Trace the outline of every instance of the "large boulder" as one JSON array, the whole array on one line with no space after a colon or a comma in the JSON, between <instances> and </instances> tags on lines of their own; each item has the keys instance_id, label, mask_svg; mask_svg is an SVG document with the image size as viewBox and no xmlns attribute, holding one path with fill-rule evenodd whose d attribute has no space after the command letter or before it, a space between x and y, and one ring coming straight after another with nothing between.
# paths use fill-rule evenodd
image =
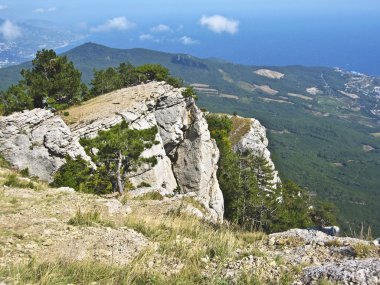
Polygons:
<instances>
[{"instance_id":1,"label":"large boulder","mask_svg":"<svg viewBox=\"0 0 380 285\"><path fill-rule=\"evenodd\" d=\"M73 138L71 131L61 118L48 110L38 109L16 113L6 117L0 117L0 153L10 162L12 166L21 170L27 168L30 174L50 182L54 173L65 163L65 156L75 157L79 156L87 160L90 160L81 146L78 141Z\"/></svg>"}]
</instances>

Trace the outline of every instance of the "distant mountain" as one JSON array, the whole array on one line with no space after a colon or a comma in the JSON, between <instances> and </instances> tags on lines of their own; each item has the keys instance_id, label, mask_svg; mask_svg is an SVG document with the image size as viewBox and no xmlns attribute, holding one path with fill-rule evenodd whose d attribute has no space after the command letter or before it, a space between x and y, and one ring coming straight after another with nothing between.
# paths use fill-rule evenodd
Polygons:
<instances>
[{"instance_id":1,"label":"distant mountain","mask_svg":"<svg viewBox=\"0 0 380 285\"><path fill-rule=\"evenodd\" d=\"M110 48L88 42L65 53L83 73L83 78L86 83L90 82L94 68L99 69L111 66L116 66L121 62L128 61L135 65L147 63L158 63L168 67L173 75L182 77L188 84L193 84L200 96L198 104L213 112L237 113L242 116L258 118L269 130L270 148L275 162L282 176L293 180L314 193L335 203L339 207L341 217L349 221L345 226L356 229L362 224L371 225L374 233L380 236L380 187L380 79L335 68L294 66L278 67L247 66L230 63L217 59L202 59L183 54L174 54L142 49L133 49L125 50ZM30 62L21 65L0 69L0 90L5 88L18 80L21 68L30 66Z\"/></svg>"}]
</instances>

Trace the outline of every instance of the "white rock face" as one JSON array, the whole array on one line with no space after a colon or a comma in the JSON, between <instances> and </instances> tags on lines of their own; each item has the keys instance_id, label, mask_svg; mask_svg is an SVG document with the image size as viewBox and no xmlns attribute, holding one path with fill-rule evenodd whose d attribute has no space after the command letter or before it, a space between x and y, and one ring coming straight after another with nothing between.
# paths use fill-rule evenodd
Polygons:
<instances>
[{"instance_id":1,"label":"white rock face","mask_svg":"<svg viewBox=\"0 0 380 285\"><path fill-rule=\"evenodd\" d=\"M218 217L222 215L224 202L217 178L217 163L219 159L219 151L215 141L211 139L207 123L201 111L193 104L190 114L193 122L185 133L183 142L178 147L176 153L176 161L174 165L174 172L178 182L184 193L198 192L203 201L206 206L215 210L215 216Z\"/></svg>"},{"instance_id":2,"label":"white rock face","mask_svg":"<svg viewBox=\"0 0 380 285\"><path fill-rule=\"evenodd\" d=\"M223 221L223 198L216 175L219 152L215 142L211 139L206 120L192 99L183 98L181 91L162 82L153 82L119 90L93 99L80 106L69 108L68 127L61 118L46 110L37 109L0 118L0 151L16 168L23 169L28 167L31 174L50 181L52 175L64 162L65 155L78 156L89 159L78 142L81 137L95 137L99 130L106 130L124 120L128 122L131 128L137 129L158 128L156 138L157 144L143 152L142 156L147 157L155 156L158 163L153 167L146 165L141 166L136 173L132 173L129 178L136 187L143 182L154 188L163 189L164 193L173 194L179 190L183 193L193 193L210 209L215 221Z\"/></svg>"},{"instance_id":3,"label":"white rock face","mask_svg":"<svg viewBox=\"0 0 380 285\"><path fill-rule=\"evenodd\" d=\"M15 113L7 117L0 117L0 152L15 168L22 169L28 168L29 172L32 176L37 176L46 181L51 181L52 175L58 168L64 164L66 154L75 157L80 156L89 161L90 159L85 152L77 140L74 140L70 130L60 117L47 110L39 109Z\"/></svg>"},{"instance_id":4,"label":"white rock face","mask_svg":"<svg viewBox=\"0 0 380 285\"><path fill-rule=\"evenodd\" d=\"M246 152L250 152L256 156L262 156L269 164L273 171L274 178L271 182L275 185L281 182L278 173L275 169L275 166L271 158L271 154L268 148L268 140L266 134L266 129L258 120L251 118L251 124L250 129L234 146L234 151L242 153Z\"/></svg>"}]
</instances>

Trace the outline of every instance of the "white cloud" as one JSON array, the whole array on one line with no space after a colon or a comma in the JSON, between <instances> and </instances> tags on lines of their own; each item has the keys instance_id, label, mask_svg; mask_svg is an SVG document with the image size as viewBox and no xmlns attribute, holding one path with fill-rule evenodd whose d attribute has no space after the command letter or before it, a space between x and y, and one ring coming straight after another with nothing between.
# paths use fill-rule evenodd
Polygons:
<instances>
[{"instance_id":1,"label":"white cloud","mask_svg":"<svg viewBox=\"0 0 380 285\"><path fill-rule=\"evenodd\" d=\"M155 33L166 32L171 32L172 30L168 25L160 24L156 26L155 26L150 29L150 31Z\"/></svg>"},{"instance_id":2,"label":"white cloud","mask_svg":"<svg viewBox=\"0 0 380 285\"><path fill-rule=\"evenodd\" d=\"M125 17L116 17L114 18L109 20L105 23L96 27L91 28L90 31L93 32L106 32L112 30L127 30L132 28L136 26L136 24L132 22L131 22Z\"/></svg>"},{"instance_id":3,"label":"white cloud","mask_svg":"<svg viewBox=\"0 0 380 285\"><path fill-rule=\"evenodd\" d=\"M141 34L139 37L140 40L145 41L152 41L156 43L160 43L164 41L166 39L161 39L154 36L155 35L147 34Z\"/></svg>"},{"instance_id":4,"label":"white cloud","mask_svg":"<svg viewBox=\"0 0 380 285\"><path fill-rule=\"evenodd\" d=\"M139 37L140 40L154 40L154 37L152 35L148 34L141 34Z\"/></svg>"},{"instance_id":5,"label":"white cloud","mask_svg":"<svg viewBox=\"0 0 380 285\"><path fill-rule=\"evenodd\" d=\"M47 8L37 8L32 11L35 13L44 13L53 12L57 10L56 7L51 7Z\"/></svg>"},{"instance_id":6,"label":"white cloud","mask_svg":"<svg viewBox=\"0 0 380 285\"><path fill-rule=\"evenodd\" d=\"M182 44L187 45L192 45L197 44L200 42L196 40L195 40L190 37L186 36L184 36L179 39Z\"/></svg>"},{"instance_id":7,"label":"white cloud","mask_svg":"<svg viewBox=\"0 0 380 285\"><path fill-rule=\"evenodd\" d=\"M233 20L234 19L229 19L223 16L220 15L206 16L204 14L200 20L200 24L205 27L214 32L219 34L224 33L234 34L238 32L239 25L239 21Z\"/></svg>"},{"instance_id":8,"label":"white cloud","mask_svg":"<svg viewBox=\"0 0 380 285\"><path fill-rule=\"evenodd\" d=\"M0 12L1 10L5 10L9 7L5 5L4 5L0 5Z\"/></svg>"},{"instance_id":9,"label":"white cloud","mask_svg":"<svg viewBox=\"0 0 380 285\"><path fill-rule=\"evenodd\" d=\"M22 35L20 28L15 24L8 20L6 20L0 27L0 32L4 38L8 41L14 40Z\"/></svg>"}]
</instances>

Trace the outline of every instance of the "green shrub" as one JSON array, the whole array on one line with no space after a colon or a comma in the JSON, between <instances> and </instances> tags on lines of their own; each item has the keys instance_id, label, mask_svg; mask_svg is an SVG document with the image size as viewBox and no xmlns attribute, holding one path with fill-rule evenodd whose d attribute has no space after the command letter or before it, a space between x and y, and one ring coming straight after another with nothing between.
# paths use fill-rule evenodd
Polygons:
<instances>
[{"instance_id":1,"label":"green shrub","mask_svg":"<svg viewBox=\"0 0 380 285\"><path fill-rule=\"evenodd\" d=\"M58 169L54 176L54 181L50 184L54 187L70 187L78 191L84 190L83 184L87 183L89 181L92 170L89 166L88 162L79 157L74 159L67 155L66 159L66 163ZM82 191L85 192L87 191Z\"/></svg>"},{"instance_id":2,"label":"green shrub","mask_svg":"<svg viewBox=\"0 0 380 285\"><path fill-rule=\"evenodd\" d=\"M183 91L182 92L182 96L185 98L192 98L196 100L198 100L198 97L193 87L188 87Z\"/></svg>"},{"instance_id":3,"label":"green shrub","mask_svg":"<svg viewBox=\"0 0 380 285\"><path fill-rule=\"evenodd\" d=\"M20 171L21 176L25 177L29 177L29 169L27 168L24 169Z\"/></svg>"}]
</instances>

